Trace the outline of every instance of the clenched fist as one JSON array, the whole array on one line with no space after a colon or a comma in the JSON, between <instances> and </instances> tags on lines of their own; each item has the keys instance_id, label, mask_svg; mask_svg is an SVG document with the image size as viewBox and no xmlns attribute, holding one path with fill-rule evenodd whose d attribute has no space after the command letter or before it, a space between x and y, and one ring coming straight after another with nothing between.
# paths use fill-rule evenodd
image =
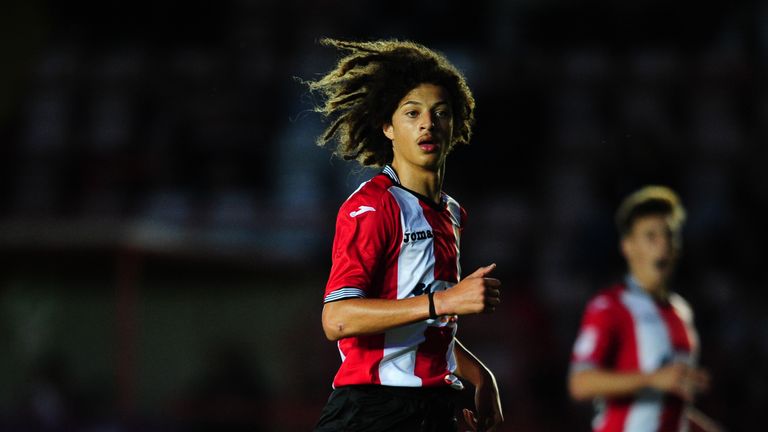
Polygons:
<instances>
[{"instance_id":1,"label":"clenched fist","mask_svg":"<svg viewBox=\"0 0 768 432\"><path fill-rule=\"evenodd\" d=\"M496 306L500 303L500 294L501 280L487 276L496 268L496 264L491 264L485 267L481 267L448 290L437 292L434 296L436 312L439 315L464 315L484 312L488 313L494 311Z\"/></svg>"}]
</instances>

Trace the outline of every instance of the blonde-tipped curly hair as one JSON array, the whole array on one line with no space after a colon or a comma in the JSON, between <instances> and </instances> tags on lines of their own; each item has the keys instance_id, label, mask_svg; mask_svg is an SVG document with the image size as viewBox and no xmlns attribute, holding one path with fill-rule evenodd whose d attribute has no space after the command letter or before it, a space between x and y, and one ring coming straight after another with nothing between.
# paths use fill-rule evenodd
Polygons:
<instances>
[{"instance_id":1,"label":"blonde-tipped curly hair","mask_svg":"<svg viewBox=\"0 0 768 432\"><path fill-rule=\"evenodd\" d=\"M641 217L657 214L664 215L669 218L670 228L673 232L674 239L677 246L680 246L680 233L686 218L686 211L679 197L675 191L668 187L660 185L647 185L627 196L620 205L616 213L615 219L618 232L623 237L631 232L635 220Z\"/></svg>"},{"instance_id":2,"label":"blonde-tipped curly hair","mask_svg":"<svg viewBox=\"0 0 768 432\"><path fill-rule=\"evenodd\" d=\"M317 140L319 146L328 146L333 141L337 141L333 153L346 160L354 159L364 166L380 167L391 162L393 157L392 144L382 132L383 125L389 123L398 103L407 93L421 84L428 83L441 86L448 92L453 113L453 136L449 151L456 145L469 143L471 137L474 120L475 101L462 73L441 54L412 41L384 40L368 42L346 41L325 38L320 41L321 45L331 46L350 53L340 59L335 68L318 80L306 82L310 89L320 93L326 101L315 109L329 119L329 126Z\"/></svg>"}]
</instances>

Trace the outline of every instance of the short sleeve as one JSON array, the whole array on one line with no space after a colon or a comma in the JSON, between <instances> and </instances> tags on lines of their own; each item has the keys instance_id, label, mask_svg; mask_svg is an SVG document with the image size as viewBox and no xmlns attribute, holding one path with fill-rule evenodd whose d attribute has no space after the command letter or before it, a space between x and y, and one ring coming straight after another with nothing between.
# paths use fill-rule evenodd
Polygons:
<instances>
[{"instance_id":1,"label":"short sleeve","mask_svg":"<svg viewBox=\"0 0 768 432\"><path fill-rule=\"evenodd\" d=\"M324 303L350 298L359 298L374 297L378 294L374 282L386 260L386 252L394 234L395 225L392 204L386 197L390 195L386 191L384 196L379 199L372 199L364 194L354 195L342 205L337 216L334 241L332 251L332 266L324 297Z\"/></svg>"},{"instance_id":2,"label":"short sleeve","mask_svg":"<svg viewBox=\"0 0 768 432\"><path fill-rule=\"evenodd\" d=\"M571 357L571 372L582 370L606 367L615 348L617 341L615 336L617 332L614 324L615 306L612 299L606 295L600 295L591 300L588 304L583 315L579 331L574 344Z\"/></svg>"}]
</instances>

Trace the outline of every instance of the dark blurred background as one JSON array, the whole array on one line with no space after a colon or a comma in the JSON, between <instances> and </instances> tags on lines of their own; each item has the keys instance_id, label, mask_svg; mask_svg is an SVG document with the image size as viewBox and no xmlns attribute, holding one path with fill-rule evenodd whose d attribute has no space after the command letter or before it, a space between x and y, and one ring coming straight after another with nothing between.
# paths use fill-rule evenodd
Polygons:
<instances>
[{"instance_id":1,"label":"dark blurred background","mask_svg":"<svg viewBox=\"0 0 768 432\"><path fill-rule=\"evenodd\" d=\"M31 0L4 2L0 12L0 430L83 431L310 431L327 397L339 360L335 345L324 338L319 321L338 204L372 173L336 159L313 143L324 124L312 108L316 102L296 78L315 79L332 67L339 54L316 43L320 37L413 39L443 52L465 72L478 104L476 133L472 144L450 156L445 189L467 207L470 216L463 240L465 271L495 261L504 286L504 302L494 315L462 318L460 339L497 373L509 431L588 431L592 406L568 401L565 384L570 350L586 299L624 273L611 217L620 199L645 183L665 184L677 189L689 211L684 254L674 286L693 305L702 341L701 363L713 373L713 388L696 405L732 431L753 430L768 404L768 327L765 254L767 189L763 179L768 157L768 86L768 5L761 2L717 2L517 0L353 2L334 0L60 2Z\"/></svg>"}]
</instances>

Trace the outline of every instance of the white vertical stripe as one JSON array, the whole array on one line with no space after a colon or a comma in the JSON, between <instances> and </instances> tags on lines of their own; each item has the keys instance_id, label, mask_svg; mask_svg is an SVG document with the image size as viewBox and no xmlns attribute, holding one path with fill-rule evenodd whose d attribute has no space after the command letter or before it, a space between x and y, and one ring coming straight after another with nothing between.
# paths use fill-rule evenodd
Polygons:
<instances>
[{"instance_id":1,"label":"white vertical stripe","mask_svg":"<svg viewBox=\"0 0 768 432\"><path fill-rule=\"evenodd\" d=\"M656 432L658 430L662 408L662 396L659 394L652 395L648 395L638 396L630 408L624 426L623 432Z\"/></svg>"},{"instance_id":2,"label":"white vertical stripe","mask_svg":"<svg viewBox=\"0 0 768 432\"><path fill-rule=\"evenodd\" d=\"M417 347L425 340L426 320L387 331L385 335L383 358L379 367L380 384L398 386L422 386L421 378L414 375ZM434 242L422 240L401 243L401 250L398 258L397 295L398 300L409 297L420 282L429 287L434 281ZM404 233L432 230L424 215L417 198L405 190L396 187L389 189L400 207L402 228Z\"/></svg>"},{"instance_id":3,"label":"white vertical stripe","mask_svg":"<svg viewBox=\"0 0 768 432\"><path fill-rule=\"evenodd\" d=\"M669 300L677 315L681 320L684 326L690 345L690 351L684 352L679 352L675 353L675 360L684 362L690 366L696 366L698 363L700 344L699 338L693 322L693 312L686 300L676 293L671 293Z\"/></svg>"},{"instance_id":4,"label":"white vertical stripe","mask_svg":"<svg viewBox=\"0 0 768 432\"><path fill-rule=\"evenodd\" d=\"M413 387L421 387L422 379L414 375L416 359L416 349L425 339L424 332L427 326L426 321L422 321L390 330L385 333L385 342L384 355L379 366L379 377L382 385Z\"/></svg>"},{"instance_id":5,"label":"white vertical stripe","mask_svg":"<svg viewBox=\"0 0 768 432\"><path fill-rule=\"evenodd\" d=\"M458 202L447 196L447 207L451 216L456 250L456 256L457 276L458 280L461 280L460 250L460 234L461 214Z\"/></svg>"},{"instance_id":6,"label":"white vertical stripe","mask_svg":"<svg viewBox=\"0 0 768 432\"><path fill-rule=\"evenodd\" d=\"M622 302L630 312L633 318L637 343L638 362L641 371L646 372L654 371L672 359L673 352L669 335L666 324L657 307L650 296L644 293L624 292L622 296Z\"/></svg>"},{"instance_id":7,"label":"white vertical stripe","mask_svg":"<svg viewBox=\"0 0 768 432\"><path fill-rule=\"evenodd\" d=\"M664 320L655 304L650 296L642 292L625 291L622 295L621 300L632 316L634 324L639 370L647 373L655 370L671 360L673 354L669 334ZM647 390L637 395L636 399L630 408L625 424L624 431L629 432L656 431L659 425L663 404L663 393L656 391Z\"/></svg>"},{"instance_id":8,"label":"white vertical stripe","mask_svg":"<svg viewBox=\"0 0 768 432\"><path fill-rule=\"evenodd\" d=\"M401 243L401 248L398 260L398 299L408 298L417 284L422 283L428 286L434 282L435 259L434 252L434 241L430 240L411 240L406 243ZM401 226L404 234L432 230L431 226L426 219L418 199L410 193L402 189L395 187L389 190L398 202L401 213Z\"/></svg>"},{"instance_id":9,"label":"white vertical stripe","mask_svg":"<svg viewBox=\"0 0 768 432\"><path fill-rule=\"evenodd\" d=\"M450 342L448 350L446 354L446 359L449 372L455 372L457 366L454 352L455 342L456 327L454 326L453 334L454 338Z\"/></svg>"}]
</instances>

